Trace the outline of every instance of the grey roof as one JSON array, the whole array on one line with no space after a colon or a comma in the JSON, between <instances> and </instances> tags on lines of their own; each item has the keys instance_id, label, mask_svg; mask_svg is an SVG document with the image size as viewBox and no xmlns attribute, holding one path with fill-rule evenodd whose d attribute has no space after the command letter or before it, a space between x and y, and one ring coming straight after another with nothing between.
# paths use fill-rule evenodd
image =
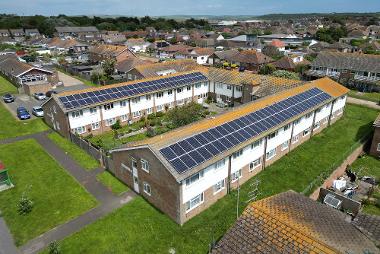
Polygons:
<instances>
[{"instance_id":1,"label":"grey roof","mask_svg":"<svg viewBox=\"0 0 380 254\"><path fill-rule=\"evenodd\" d=\"M354 225L371 239L380 243L380 216L367 214L361 213L359 213L357 217L355 219L353 223Z\"/></svg>"},{"instance_id":2,"label":"grey roof","mask_svg":"<svg viewBox=\"0 0 380 254\"><path fill-rule=\"evenodd\" d=\"M322 253L326 254L331 253L380 253L374 243L370 240L353 225L345 220L345 215L341 212L293 191L288 191L268 198L251 203L234 225L224 236L214 248L211 253L216 254L234 253L238 254L247 253L272 253L276 254L285 253Z\"/></svg>"},{"instance_id":3,"label":"grey roof","mask_svg":"<svg viewBox=\"0 0 380 254\"><path fill-rule=\"evenodd\" d=\"M13 57L8 57L0 61L0 71L5 74L17 77L33 69L37 69L42 71L45 72L51 73L51 71L46 70L35 67L23 62L20 62L17 58Z\"/></svg>"},{"instance_id":4,"label":"grey roof","mask_svg":"<svg viewBox=\"0 0 380 254\"><path fill-rule=\"evenodd\" d=\"M355 71L364 71L376 73L380 73L380 55L359 54L355 53L326 52L322 52L318 54L316 59L312 62L311 66L332 68L352 70Z\"/></svg>"},{"instance_id":5,"label":"grey roof","mask_svg":"<svg viewBox=\"0 0 380 254\"><path fill-rule=\"evenodd\" d=\"M25 29L25 31L26 35L33 34L39 34L39 33L38 29Z\"/></svg>"},{"instance_id":6,"label":"grey roof","mask_svg":"<svg viewBox=\"0 0 380 254\"><path fill-rule=\"evenodd\" d=\"M95 26L81 27L71 27L67 26L65 27L55 27L56 31L59 33L70 33L87 32L99 32L99 31Z\"/></svg>"}]
</instances>

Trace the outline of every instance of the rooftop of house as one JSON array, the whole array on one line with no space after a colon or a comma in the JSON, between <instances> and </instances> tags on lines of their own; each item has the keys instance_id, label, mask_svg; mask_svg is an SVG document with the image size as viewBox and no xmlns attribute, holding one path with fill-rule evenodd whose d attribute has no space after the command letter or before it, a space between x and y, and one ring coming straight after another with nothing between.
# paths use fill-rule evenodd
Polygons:
<instances>
[{"instance_id":1,"label":"rooftop of house","mask_svg":"<svg viewBox=\"0 0 380 254\"><path fill-rule=\"evenodd\" d=\"M159 76L157 73L161 71L170 70L174 70L177 72L184 72L193 70L198 68L200 66L192 60L188 59L189 60L180 60L170 61L159 63L155 63L140 65L135 67L135 70L141 74L142 76L146 78Z\"/></svg>"},{"instance_id":2,"label":"rooftop of house","mask_svg":"<svg viewBox=\"0 0 380 254\"><path fill-rule=\"evenodd\" d=\"M127 46L118 45L102 44L100 45L93 46L89 48L89 52L92 53L102 55L113 56L117 56L126 51L128 51L132 56L133 54L129 51Z\"/></svg>"},{"instance_id":3,"label":"rooftop of house","mask_svg":"<svg viewBox=\"0 0 380 254\"><path fill-rule=\"evenodd\" d=\"M262 53L255 50L243 50L241 51L232 49L232 50L223 51L215 52L215 55L219 58L223 60L234 62L244 63L251 64L262 64L266 63L273 62L273 59L268 56L267 56Z\"/></svg>"},{"instance_id":4,"label":"rooftop of house","mask_svg":"<svg viewBox=\"0 0 380 254\"><path fill-rule=\"evenodd\" d=\"M58 37L54 37L48 42L48 46L50 47L63 48L68 49L72 47L77 46L85 45L87 44L79 43L77 40L73 39L66 39L64 40Z\"/></svg>"},{"instance_id":5,"label":"rooftop of house","mask_svg":"<svg viewBox=\"0 0 380 254\"><path fill-rule=\"evenodd\" d=\"M178 45L171 45L161 48L162 51L167 52L175 52L185 50L191 49L193 47L181 44L176 44Z\"/></svg>"},{"instance_id":6,"label":"rooftop of house","mask_svg":"<svg viewBox=\"0 0 380 254\"><path fill-rule=\"evenodd\" d=\"M285 43L280 40L276 39L273 39L270 44L271 45L277 47L275 48L280 48L285 47Z\"/></svg>"},{"instance_id":7,"label":"rooftop of house","mask_svg":"<svg viewBox=\"0 0 380 254\"><path fill-rule=\"evenodd\" d=\"M51 71L46 70L35 67L26 63L20 61L16 58L13 56L9 56L0 61L0 68L1 72L17 77L33 69L36 69L47 73L51 73Z\"/></svg>"},{"instance_id":8,"label":"rooftop of house","mask_svg":"<svg viewBox=\"0 0 380 254\"><path fill-rule=\"evenodd\" d=\"M138 66L152 63L152 62L147 60L143 60L137 57L131 57L126 59L125 59L117 63L116 62L115 68L117 71L122 72L128 72L134 68Z\"/></svg>"},{"instance_id":9,"label":"rooftop of house","mask_svg":"<svg viewBox=\"0 0 380 254\"><path fill-rule=\"evenodd\" d=\"M273 63L274 66L279 69L290 70L295 69L296 65L290 57L286 56L283 57L277 61Z\"/></svg>"},{"instance_id":10,"label":"rooftop of house","mask_svg":"<svg viewBox=\"0 0 380 254\"><path fill-rule=\"evenodd\" d=\"M59 33L71 33L88 32L99 32L99 31L95 26L91 26L77 27L66 26L64 27L55 27L56 31Z\"/></svg>"},{"instance_id":11,"label":"rooftop of house","mask_svg":"<svg viewBox=\"0 0 380 254\"><path fill-rule=\"evenodd\" d=\"M339 253L380 253L374 243L363 234L353 225L345 220L345 215L339 211L311 199L293 191L288 191L261 200L250 203L235 223L215 246L211 253L215 254L224 253L320 253L328 254Z\"/></svg>"},{"instance_id":12,"label":"rooftop of house","mask_svg":"<svg viewBox=\"0 0 380 254\"><path fill-rule=\"evenodd\" d=\"M380 55L376 55L355 53L330 52L322 52L318 54L316 59L312 63L311 65L317 67L327 67L332 68L352 70L359 71L365 71L375 73L380 73Z\"/></svg>"}]
</instances>

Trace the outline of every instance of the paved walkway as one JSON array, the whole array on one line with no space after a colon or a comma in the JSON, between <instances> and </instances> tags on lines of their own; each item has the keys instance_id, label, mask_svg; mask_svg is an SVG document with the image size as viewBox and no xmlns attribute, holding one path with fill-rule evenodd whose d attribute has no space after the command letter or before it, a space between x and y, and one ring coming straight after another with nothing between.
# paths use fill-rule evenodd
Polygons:
<instances>
[{"instance_id":1,"label":"paved walkway","mask_svg":"<svg viewBox=\"0 0 380 254\"><path fill-rule=\"evenodd\" d=\"M347 100L348 103L357 104L357 105L361 105L372 108L380 110L380 105L377 104L377 103L370 101L359 99L351 97L348 97Z\"/></svg>"},{"instance_id":2,"label":"paved walkway","mask_svg":"<svg viewBox=\"0 0 380 254\"><path fill-rule=\"evenodd\" d=\"M32 138L36 140L44 149L48 153L90 193L97 199L100 204L95 208L64 224L60 225L36 238L29 241L18 250L15 246L4 221L0 217L0 253L9 254L17 253L32 254L37 253L48 246L49 242L61 240L70 235L82 229L83 227L92 223L132 200L137 195L133 192L129 191L118 197L96 179L96 175L104 171L103 167L91 171L87 171L81 167L59 147L47 137L47 133L52 131L46 131L38 133L12 138L0 140L0 144L7 144L26 139Z\"/></svg>"}]
</instances>

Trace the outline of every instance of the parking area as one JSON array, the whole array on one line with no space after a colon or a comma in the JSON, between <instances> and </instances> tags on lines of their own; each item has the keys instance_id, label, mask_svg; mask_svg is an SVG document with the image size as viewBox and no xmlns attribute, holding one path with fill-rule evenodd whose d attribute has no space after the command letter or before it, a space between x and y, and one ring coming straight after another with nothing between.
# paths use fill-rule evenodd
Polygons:
<instances>
[{"instance_id":1,"label":"parking area","mask_svg":"<svg viewBox=\"0 0 380 254\"><path fill-rule=\"evenodd\" d=\"M11 103L4 103L2 100L2 102L11 113L17 118L17 108L21 106L25 107L29 112L31 115L31 119L37 118L35 117L37 116L32 115L32 108L35 106L39 106L46 100L40 101L39 101L34 98L24 94L18 94L13 96L15 96L15 101Z\"/></svg>"}]
</instances>

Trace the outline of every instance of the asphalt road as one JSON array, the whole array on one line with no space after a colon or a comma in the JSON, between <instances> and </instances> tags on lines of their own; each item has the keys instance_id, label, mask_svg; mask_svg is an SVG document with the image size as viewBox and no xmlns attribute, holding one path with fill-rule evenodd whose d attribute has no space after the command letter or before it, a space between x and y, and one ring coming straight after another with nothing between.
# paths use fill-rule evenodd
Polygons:
<instances>
[{"instance_id":1,"label":"asphalt road","mask_svg":"<svg viewBox=\"0 0 380 254\"><path fill-rule=\"evenodd\" d=\"M37 117L33 115L32 114L32 108L35 106L39 106L45 101L39 101L32 97L28 96L24 94L18 94L13 96L15 96L15 101L11 103L5 103L3 102L8 110L16 117L17 117L17 109L19 106L23 106L28 110L31 115L31 119L33 119Z\"/></svg>"}]
</instances>

